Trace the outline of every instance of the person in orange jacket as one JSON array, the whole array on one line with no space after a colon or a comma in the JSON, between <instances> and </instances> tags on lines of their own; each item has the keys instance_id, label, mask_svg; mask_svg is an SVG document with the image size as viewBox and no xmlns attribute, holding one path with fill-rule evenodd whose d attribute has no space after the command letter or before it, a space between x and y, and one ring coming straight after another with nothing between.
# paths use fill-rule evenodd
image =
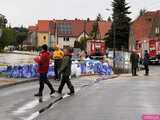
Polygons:
<instances>
[{"instance_id":1,"label":"person in orange jacket","mask_svg":"<svg viewBox=\"0 0 160 120\"><path fill-rule=\"evenodd\" d=\"M37 96L42 97L43 94L44 84L48 84L47 85L50 89L51 90L50 95L52 96L55 92L55 91L52 85L48 79L47 76L48 71L49 67L50 57L50 53L47 51L48 47L47 45L43 45L42 47L42 51L40 52L39 56L34 59L37 64L38 64L38 68L37 71L40 75L39 79L39 83L40 87L39 88L39 92L34 95Z\"/></svg>"},{"instance_id":2,"label":"person in orange jacket","mask_svg":"<svg viewBox=\"0 0 160 120\"><path fill-rule=\"evenodd\" d=\"M59 80L61 75L59 74L59 70L61 66L62 60L64 56L64 53L63 52L58 45L56 45L55 50L53 54L54 64L55 78L57 80Z\"/></svg>"}]
</instances>

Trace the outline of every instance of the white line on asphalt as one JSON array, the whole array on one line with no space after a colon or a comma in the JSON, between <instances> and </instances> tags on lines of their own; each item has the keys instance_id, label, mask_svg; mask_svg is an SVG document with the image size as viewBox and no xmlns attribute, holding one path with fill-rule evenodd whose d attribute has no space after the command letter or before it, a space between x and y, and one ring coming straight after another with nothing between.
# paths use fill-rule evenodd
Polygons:
<instances>
[{"instance_id":1,"label":"white line on asphalt","mask_svg":"<svg viewBox=\"0 0 160 120\"><path fill-rule=\"evenodd\" d=\"M24 120L32 120L38 117L39 116L39 112L36 112L34 113L30 116L27 118L22 119Z\"/></svg>"},{"instance_id":2,"label":"white line on asphalt","mask_svg":"<svg viewBox=\"0 0 160 120\"><path fill-rule=\"evenodd\" d=\"M36 118L40 115L40 112L38 111L32 114L27 118L23 118L23 120L32 120ZM70 96L66 94L61 98L63 99L68 97ZM54 107L57 103L56 101L56 103L52 105L50 109L54 108ZM79 90L80 92L80 88L78 88L75 90L76 94Z\"/></svg>"},{"instance_id":3,"label":"white line on asphalt","mask_svg":"<svg viewBox=\"0 0 160 120\"><path fill-rule=\"evenodd\" d=\"M36 100L31 101L26 104L23 106L19 108L15 111L12 113L15 115L17 115L27 112L27 110L29 110L35 107L39 104L39 102L36 98Z\"/></svg>"},{"instance_id":4,"label":"white line on asphalt","mask_svg":"<svg viewBox=\"0 0 160 120\"><path fill-rule=\"evenodd\" d=\"M21 107L17 109L17 110L12 113L15 115L19 115L24 113L28 111L29 110L33 109L34 108L38 105L39 105L39 101L38 98L32 101L30 101ZM44 96L43 100L44 102L49 100L50 98L50 96Z\"/></svg>"}]
</instances>

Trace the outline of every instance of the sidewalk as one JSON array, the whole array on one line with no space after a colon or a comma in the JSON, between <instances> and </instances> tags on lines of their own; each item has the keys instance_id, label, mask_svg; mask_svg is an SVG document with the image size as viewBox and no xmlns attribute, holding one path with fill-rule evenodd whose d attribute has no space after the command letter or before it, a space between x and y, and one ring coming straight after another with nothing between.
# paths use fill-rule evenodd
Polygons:
<instances>
[{"instance_id":1,"label":"sidewalk","mask_svg":"<svg viewBox=\"0 0 160 120\"><path fill-rule=\"evenodd\" d=\"M31 82L33 82L39 79L36 78L28 79L20 79L12 78L0 77L0 89L3 88L15 85L26 83Z\"/></svg>"},{"instance_id":2,"label":"sidewalk","mask_svg":"<svg viewBox=\"0 0 160 120\"><path fill-rule=\"evenodd\" d=\"M34 52L24 51L13 51L9 53L13 53L18 54L29 55L38 55L39 53L38 52Z\"/></svg>"},{"instance_id":3,"label":"sidewalk","mask_svg":"<svg viewBox=\"0 0 160 120\"><path fill-rule=\"evenodd\" d=\"M145 71L143 70L138 71L137 74L139 76L132 76L132 74L131 73L125 74L120 74L118 78L114 79L117 80L145 80L143 79L148 80L153 80L154 79L159 80L159 72L157 71L155 71L151 69L150 70L149 76L145 76Z\"/></svg>"},{"instance_id":4,"label":"sidewalk","mask_svg":"<svg viewBox=\"0 0 160 120\"><path fill-rule=\"evenodd\" d=\"M38 78L21 79L11 78L0 77L0 89L3 88L4 88L20 84L27 83L31 82L38 81ZM79 80L80 83L82 83L86 81L88 81L92 83L96 82L98 79L98 81L102 80L106 80L111 79L118 77L117 75L105 76L106 77L99 75L95 75L91 76L82 76L77 78L73 78L71 79L73 82L76 81L75 83L77 84ZM51 81L56 83L58 82L56 81Z\"/></svg>"}]
</instances>

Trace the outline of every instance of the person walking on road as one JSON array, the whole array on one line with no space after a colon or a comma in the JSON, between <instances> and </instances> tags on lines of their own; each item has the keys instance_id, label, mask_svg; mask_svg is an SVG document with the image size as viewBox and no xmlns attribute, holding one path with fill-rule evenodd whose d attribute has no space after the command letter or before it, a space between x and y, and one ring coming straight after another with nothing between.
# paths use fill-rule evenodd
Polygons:
<instances>
[{"instance_id":1,"label":"person walking on road","mask_svg":"<svg viewBox=\"0 0 160 120\"><path fill-rule=\"evenodd\" d=\"M55 91L52 85L48 79L47 76L48 71L49 67L50 57L50 53L46 50L48 50L48 46L47 45L43 45L42 47L42 51L40 52L39 56L34 59L37 64L38 62L38 67L37 71L38 71L40 75L39 78L39 87L40 85L39 90L39 92L34 95L37 96L42 97L43 93L44 85L45 83L50 89L51 90L50 95L52 95L56 92Z\"/></svg>"},{"instance_id":2,"label":"person walking on road","mask_svg":"<svg viewBox=\"0 0 160 120\"><path fill-rule=\"evenodd\" d=\"M55 76L55 80L59 80L61 75L59 74L59 70L61 66L62 60L64 56L64 53L63 52L58 45L56 45L54 53L53 52L54 66Z\"/></svg>"},{"instance_id":3,"label":"person walking on road","mask_svg":"<svg viewBox=\"0 0 160 120\"><path fill-rule=\"evenodd\" d=\"M61 66L59 71L62 75L62 78L58 91L59 94L62 94L62 91L65 84L67 84L68 88L70 89L70 93L67 94L72 95L73 95L75 91L74 92L74 88L70 80L71 70L71 62L72 64L71 57L71 49L68 47L64 49L64 58L63 58Z\"/></svg>"},{"instance_id":4,"label":"person walking on road","mask_svg":"<svg viewBox=\"0 0 160 120\"><path fill-rule=\"evenodd\" d=\"M130 57L131 66L132 68L131 67L132 71L132 76L137 76L137 71L139 60L139 55L135 52L137 51L133 50Z\"/></svg>"},{"instance_id":5,"label":"person walking on road","mask_svg":"<svg viewBox=\"0 0 160 120\"><path fill-rule=\"evenodd\" d=\"M145 75L148 76L149 74L149 55L147 49L144 54L144 64L143 62L145 70Z\"/></svg>"}]
</instances>

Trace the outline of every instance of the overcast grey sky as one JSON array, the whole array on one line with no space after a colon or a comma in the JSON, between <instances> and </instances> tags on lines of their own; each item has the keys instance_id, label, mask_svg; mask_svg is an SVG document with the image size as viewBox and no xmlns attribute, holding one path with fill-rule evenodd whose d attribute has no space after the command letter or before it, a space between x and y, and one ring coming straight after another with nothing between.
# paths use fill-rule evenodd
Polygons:
<instances>
[{"instance_id":1,"label":"overcast grey sky","mask_svg":"<svg viewBox=\"0 0 160 120\"><path fill-rule=\"evenodd\" d=\"M54 19L52 18L61 19L72 19L76 18L85 19L89 17L89 18L94 19L98 13L101 13L104 18L107 18L107 16L111 15L111 10L110 12L105 10L107 8L111 9L111 1L113 0L1 0L0 5L0 13L5 15L9 21L9 23L13 26L19 26L23 24L25 26L31 25L36 23L38 19ZM131 17L134 18L138 15L139 11L141 8L145 8L149 10L156 10L160 9L160 0L127 0L127 1L131 7L132 14Z\"/></svg>"}]
</instances>

